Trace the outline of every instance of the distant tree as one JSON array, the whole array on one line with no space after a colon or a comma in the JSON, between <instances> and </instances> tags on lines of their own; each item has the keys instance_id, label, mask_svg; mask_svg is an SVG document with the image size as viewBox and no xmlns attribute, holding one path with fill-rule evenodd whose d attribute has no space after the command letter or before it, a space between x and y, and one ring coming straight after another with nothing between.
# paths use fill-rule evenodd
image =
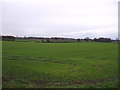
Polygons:
<instances>
[{"instance_id":1,"label":"distant tree","mask_svg":"<svg viewBox=\"0 0 120 90\"><path fill-rule=\"evenodd\" d=\"M15 41L16 38L13 36L2 36L2 41Z\"/></svg>"},{"instance_id":2,"label":"distant tree","mask_svg":"<svg viewBox=\"0 0 120 90\"><path fill-rule=\"evenodd\" d=\"M80 39L78 37L77 42L80 42Z\"/></svg>"},{"instance_id":3,"label":"distant tree","mask_svg":"<svg viewBox=\"0 0 120 90\"><path fill-rule=\"evenodd\" d=\"M49 43L51 41L48 39L46 39L46 43Z\"/></svg>"},{"instance_id":4,"label":"distant tree","mask_svg":"<svg viewBox=\"0 0 120 90\"><path fill-rule=\"evenodd\" d=\"M44 43L45 41L42 39L41 41Z\"/></svg>"},{"instance_id":5,"label":"distant tree","mask_svg":"<svg viewBox=\"0 0 120 90\"><path fill-rule=\"evenodd\" d=\"M111 38L99 38L98 37L97 42L111 42Z\"/></svg>"},{"instance_id":6,"label":"distant tree","mask_svg":"<svg viewBox=\"0 0 120 90\"><path fill-rule=\"evenodd\" d=\"M93 41L97 41L97 38L94 38Z\"/></svg>"},{"instance_id":7,"label":"distant tree","mask_svg":"<svg viewBox=\"0 0 120 90\"><path fill-rule=\"evenodd\" d=\"M91 39L88 37L87 37L83 40L86 40L87 42Z\"/></svg>"},{"instance_id":8,"label":"distant tree","mask_svg":"<svg viewBox=\"0 0 120 90\"><path fill-rule=\"evenodd\" d=\"M26 39L26 36L24 36L24 39Z\"/></svg>"}]
</instances>

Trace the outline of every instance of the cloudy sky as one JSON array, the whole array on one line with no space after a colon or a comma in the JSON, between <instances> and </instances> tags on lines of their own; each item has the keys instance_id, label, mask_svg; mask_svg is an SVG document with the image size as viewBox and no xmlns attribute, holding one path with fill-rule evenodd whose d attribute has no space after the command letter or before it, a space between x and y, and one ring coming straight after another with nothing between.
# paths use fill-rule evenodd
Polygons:
<instances>
[{"instance_id":1,"label":"cloudy sky","mask_svg":"<svg viewBox=\"0 0 120 90\"><path fill-rule=\"evenodd\" d=\"M31 36L50 37L65 37L76 38L80 38L91 37L89 38L109 37L115 39L118 37L118 0L27 0L5 0L2 4L2 35L6 35L23 36Z\"/></svg>"}]
</instances>

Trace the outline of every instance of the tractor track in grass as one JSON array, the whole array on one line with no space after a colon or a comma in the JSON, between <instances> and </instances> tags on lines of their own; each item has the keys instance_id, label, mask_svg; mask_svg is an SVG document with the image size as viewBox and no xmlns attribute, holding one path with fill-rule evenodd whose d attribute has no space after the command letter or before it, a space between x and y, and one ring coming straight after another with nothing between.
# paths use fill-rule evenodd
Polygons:
<instances>
[{"instance_id":1,"label":"tractor track in grass","mask_svg":"<svg viewBox=\"0 0 120 90\"><path fill-rule=\"evenodd\" d=\"M44 87L47 83L48 87L65 87L73 85L91 85L91 84L96 86L98 83L102 83L111 81L115 81L118 79L114 78L104 78L106 79L101 79L91 80L81 81L83 80L79 81L74 81L66 83L62 82L54 81L56 82L54 82L50 80L33 80L28 82L32 82L29 84L34 85L37 87ZM2 79L4 83L7 82L12 81L10 80L14 80L18 82L21 82L21 80L15 80L14 78L6 77L7 78L3 77ZM48 84L51 83L52 82L52 84Z\"/></svg>"},{"instance_id":2,"label":"tractor track in grass","mask_svg":"<svg viewBox=\"0 0 120 90\"><path fill-rule=\"evenodd\" d=\"M101 79L91 80L81 81L83 80L79 81L73 81L68 83L64 83L60 82L62 83L59 82L55 83L52 85L49 86L51 87L67 87L75 85L92 85L100 87L99 86L101 85L98 85L106 82L110 82L113 81L113 82L118 80L115 78L104 78L106 79Z\"/></svg>"},{"instance_id":3,"label":"tractor track in grass","mask_svg":"<svg viewBox=\"0 0 120 90\"><path fill-rule=\"evenodd\" d=\"M61 64L65 64L66 63L55 60L23 60L21 61L25 61L36 62L49 62ZM14 61L14 60L13 59L13 61Z\"/></svg>"},{"instance_id":4,"label":"tractor track in grass","mask_svg":"<svg viewBox=\"0 0 120 90\"><path fill-rule=\"evenodd\" d=\"M106 78L104 79L99 79L93 80L81 81L76 81L70 83L72 84L95 84L104 82L109 81L113 81L117 79L113 78Z\"/></svg>"},{"instance_id":5,"label":"tractor track in grass","mask_svg":"<svg viewBox=\"0 0 120 90\"><path fill-rule=\"evenodd\" d=\"M17 61L18 60L25 61L38 62L49 62L61 64L66 64L66 62L61 61L59 60L49 59L49 57L46 61L46 59L42 59L43 57L30 58L26 58L18 56L14 56L10 57L8 60L8 58L4 58L4 60L6 60ZM69 60L69 63L67 61L67 65L68 64L72 64L73 62L73 60Z\"/></svg>"}]
</instances>

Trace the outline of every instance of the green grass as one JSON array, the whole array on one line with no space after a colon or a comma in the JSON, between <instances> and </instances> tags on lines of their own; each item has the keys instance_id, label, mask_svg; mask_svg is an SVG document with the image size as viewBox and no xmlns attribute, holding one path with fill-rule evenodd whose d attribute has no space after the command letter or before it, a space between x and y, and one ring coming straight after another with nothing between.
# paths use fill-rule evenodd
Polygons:
<instances>
[{"instance_id":1,"label":"green grass","mask_svg":"<svg viewBox=\"0 0 120 90\"><path fill-rule=\"evenodd\" d=\"M36 39L15 39L16 42L30 42L41 43L43 41Z\"/></svg>"},{"instance_id":2,"label":"green grass","mask_svg":"<svg viewBox=\"0 0 120 90\"><path fill-rule=\"evenodd\" d=\"M118 44L116 43L98 43L94 42L70 43L43 43L23 42L12 42L4 41L2 49L3 49L2 53L3 63L2 62L3 68L3 88L12 88L21 87L30 88L28 87L37 88L44 88L42 87L50 88L48 87L55 88L97 88L117 88L118 76Z\"/></svg>"}]
</instances>

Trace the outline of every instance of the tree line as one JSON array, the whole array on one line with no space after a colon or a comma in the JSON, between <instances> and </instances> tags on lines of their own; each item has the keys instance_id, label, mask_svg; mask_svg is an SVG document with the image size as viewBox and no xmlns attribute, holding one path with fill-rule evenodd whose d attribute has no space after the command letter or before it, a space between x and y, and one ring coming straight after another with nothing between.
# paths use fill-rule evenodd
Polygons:
<instances>
[{"instance_id":1,"label":"tree line","mask_svg":"<svg viewBox=\"0 0 120 90\"><path fill-rule=\"evenodd\" d=\"M89 42L93 41L94 42L107 42L118 41L116 42L120 41L119 39L113 40L110 38L103 38L103 37L91 39L89 37L85 37L84 39L77 38L79 39L70 38L56 37L47 38L43 37L21 37L7 36L0 36L1 40L4 41L15 41L15 39L36 39L40 40L44 43L50 43L52 39L53 40L57 40L55 41L60 40L76 40L78 42L84 41Z\"/></svg>"}]
</instances>

